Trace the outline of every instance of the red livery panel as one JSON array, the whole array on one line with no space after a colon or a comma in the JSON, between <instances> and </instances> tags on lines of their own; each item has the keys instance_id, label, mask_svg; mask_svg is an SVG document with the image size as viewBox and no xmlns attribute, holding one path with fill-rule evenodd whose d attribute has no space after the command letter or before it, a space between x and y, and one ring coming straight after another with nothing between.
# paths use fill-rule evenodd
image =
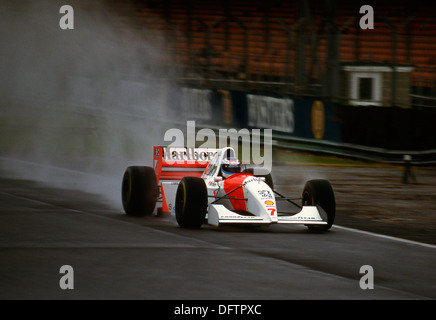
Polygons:
<instances>
[{"instance_id":1,"label":"red livery panel","mask_svg":"<svg viewBox=\"0 0 436 320\"><path fill-rule=\"evenodd\" d=\"M247 209L245 200L239 200L244 198L243 188L241 187L245 179L254 175L251 174L243 173L236 173L224 180L224 190L228 197L233 197L239 199L229 199L235 211L246 211Z\"/></svg>"}]
</instances>

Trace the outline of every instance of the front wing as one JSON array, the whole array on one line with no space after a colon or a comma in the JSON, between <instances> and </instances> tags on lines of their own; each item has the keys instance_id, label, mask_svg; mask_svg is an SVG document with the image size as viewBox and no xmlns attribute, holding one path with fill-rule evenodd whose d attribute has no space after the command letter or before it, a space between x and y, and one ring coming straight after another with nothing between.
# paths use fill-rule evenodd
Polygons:
<instances>
[{"instance_id":1,"label":"front wing","mask_svg":"<svg viewBox=\"0 0 436 320\"><path fill-rule=\"evenodd\" d=\"M288 224L321 225L327 225L327 221L323 220L320 213L323 209L318 206L303 206L302 210L294 215L287 215L275 217L271 217L267 215L255 216L257 215L250 216L238 214L228 209L223 204L213 204L209 206L208 215L208 224L217 227L223 224L262 225L266 225L278 223L279 224Z\"/></svg>"}]
</instances>

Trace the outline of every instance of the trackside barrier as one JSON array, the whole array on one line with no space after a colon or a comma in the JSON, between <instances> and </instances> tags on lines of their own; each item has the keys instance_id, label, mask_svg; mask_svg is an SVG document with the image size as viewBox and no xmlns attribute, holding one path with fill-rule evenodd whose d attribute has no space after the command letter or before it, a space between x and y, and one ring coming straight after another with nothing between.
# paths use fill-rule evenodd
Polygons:
<instances>
[{"instance_id":1,"label":"trackside barrier","mask_svg":"<svg viewBox=\"0 0 436 320\"><path fill-rule=\"evenodd\" d=\"M335 156L367 161L394 164L404 164L404 156L409 155L411 158L410 164L414 166L431 166L436 165L436 149L420 151L402 150L392 150L380 148L363 146L347 143L342 143L329 141L296 137L283 134L273 131L272 141L275 148L291 149L311 152L331 155ZM218 130L223 127L208 125L203 125L200 124L196 125L198 129L205 128L209 128L213 130L218 134ZM259 141L262 141L262 133Z\"/></svg>"},{"instance_id":2,"label":"trackside barrier","mask_svg":"<svg viewBox=\"0 0 436 320\"><path fill-rule=\"evenodd\" d=\"M309 139L287 136L279 134L273 134L273 146L280 148L285 148L327 154L336 156L368 161L395 164L404 164L404 156L409 155L411 158L410 164L417 166L431 166L436 165L436 149L420 151L402 150L393 150L357 145L346 143L339 143L322 140Z\"/></svg>"}]
</instances>

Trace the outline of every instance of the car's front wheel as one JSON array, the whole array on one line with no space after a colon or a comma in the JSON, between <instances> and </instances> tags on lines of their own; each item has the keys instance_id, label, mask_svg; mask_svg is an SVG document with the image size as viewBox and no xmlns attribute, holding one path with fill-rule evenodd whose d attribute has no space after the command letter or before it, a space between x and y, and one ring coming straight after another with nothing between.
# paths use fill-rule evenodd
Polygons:
<instances>
[{"instance_id":1,"label":"car's front wheel","mask_svg":"<svg viewBox=\"0 0 436 320\"><path fill-rule=\"evenodd\" d=\"M333 224L335 218L336 204L333 189L329 181L321 179L311 180L307 181L304 187L302 195L303 201L303 206L319 206L324 210L320 212L323 220L327 221L327 225L306 225L311 230L317 230L321 231L330 229Z\"/></svg>"},{"instance_id":2,"label":"car's front wheel","mask_svg":"<svg viewBox=\"0 0 436 320\"><path fill-rule=\"evenodd\" d=\"M176 219L180 227L193 229L200 228L204 221L207 213L208 199L207 188L203 179L195 177L184 177L179 183L176 194L176 208L175 206Z\"/></svg>"}]
</instances>

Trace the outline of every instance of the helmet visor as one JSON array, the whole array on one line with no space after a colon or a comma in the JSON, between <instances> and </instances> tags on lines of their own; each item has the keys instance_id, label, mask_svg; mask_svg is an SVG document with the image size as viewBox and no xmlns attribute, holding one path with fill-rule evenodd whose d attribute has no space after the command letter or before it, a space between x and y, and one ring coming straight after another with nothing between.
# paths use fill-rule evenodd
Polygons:
<instances>
[{"instance_id":1,"label":"helmet visor","mask_svg":"<svg viewBox=\"0 0 436 320\"><path fill-rule=\"evenodd\" d=\"M236 173L240 172L240 165L238 164L223 164L222 166L222 170L229 173Z\"/></svg>"}]
</instances>

